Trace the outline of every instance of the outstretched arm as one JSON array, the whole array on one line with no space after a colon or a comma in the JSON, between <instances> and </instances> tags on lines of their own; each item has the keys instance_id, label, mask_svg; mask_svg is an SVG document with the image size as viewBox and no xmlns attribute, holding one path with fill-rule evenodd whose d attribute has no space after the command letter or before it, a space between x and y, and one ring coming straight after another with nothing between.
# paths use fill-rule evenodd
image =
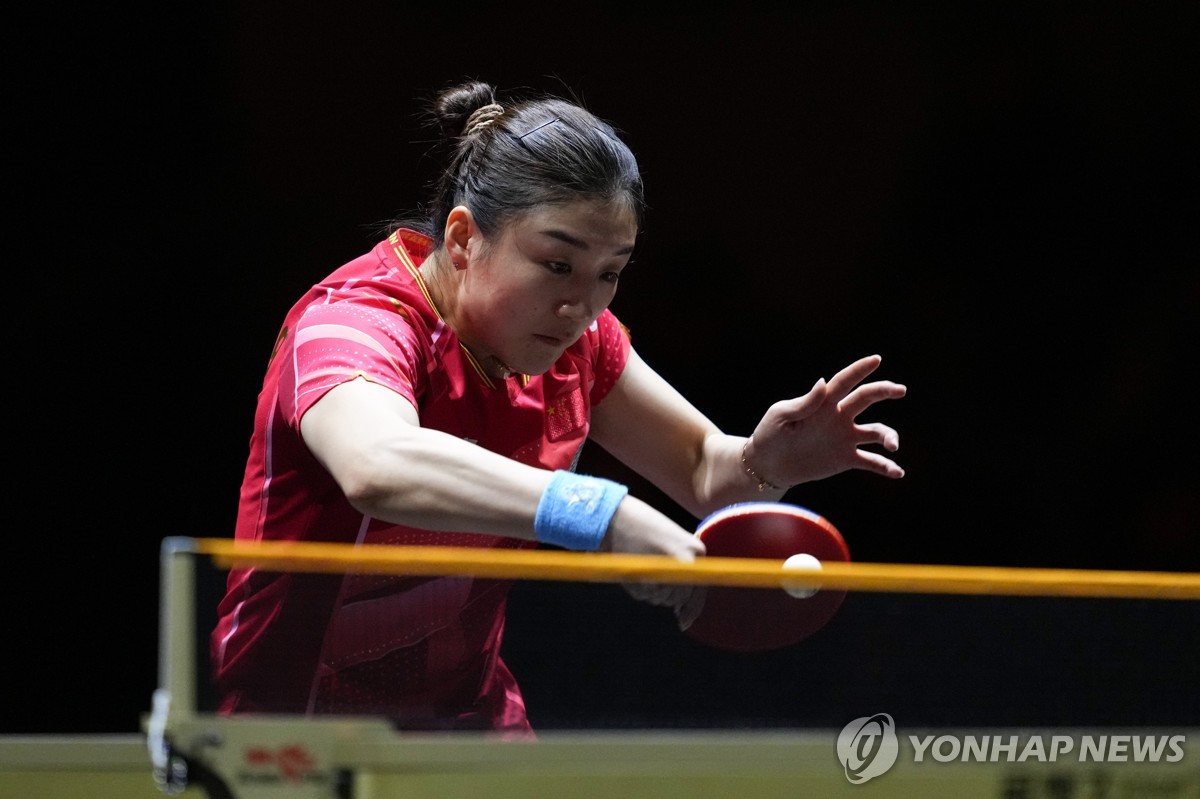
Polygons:
<instances>
[{"instance_id":1,"label":"outstretched arm","mask_svg":"<svg viewBox=\"0 0 1200 799\"><path fill-rule=\"evenodd\" d=\"M535 540L534 520L539 502L553 473L525 465L448 434L420 426L417 411L408 400L387 388L359 378L333 388L307 411L300 424L305 444L336 481L350 503L362 513L381 520L432 530L482 533ZM703 545L664 515L635 497L627 496L619 503L601 547L613 551L665 554L686 560L703 553Z\"/></svg>"}]
</instances>

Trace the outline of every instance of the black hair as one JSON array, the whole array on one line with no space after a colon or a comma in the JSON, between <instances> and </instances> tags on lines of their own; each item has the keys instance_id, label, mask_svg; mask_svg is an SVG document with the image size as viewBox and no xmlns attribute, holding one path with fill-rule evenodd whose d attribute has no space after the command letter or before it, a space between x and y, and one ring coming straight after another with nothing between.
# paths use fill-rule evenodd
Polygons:
<instances>
[{"instance_id":1,"label":"black hair","mask_svg":"<svg viewBox=\"0 0 1200 799\"><path fill-rule=\"evenodd\" d=\"M436 182L432 200L418 227L433 238L435 249L443 243L445 223L450 211L459 204L468 207L485 238L490 238L514 218L543 205L563 204L580 200L595 200L625 204L641 227L645 209L642 179L635 157L611 125L577 103L550 96L498 104L494 87L481 81L469 81L442 91L433 102L432 113L450 150L449 162Z\"/></svg>"}]
</instances>

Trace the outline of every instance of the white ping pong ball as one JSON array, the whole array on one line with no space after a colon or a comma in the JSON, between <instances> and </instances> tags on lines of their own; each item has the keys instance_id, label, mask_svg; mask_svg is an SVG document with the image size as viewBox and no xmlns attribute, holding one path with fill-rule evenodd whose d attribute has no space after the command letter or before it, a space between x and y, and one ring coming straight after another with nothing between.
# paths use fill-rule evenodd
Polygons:
<instances>
[{"instance_id":1,"label":"white ping pong ball","mask_svg":"<svg viewBox=\"0 0 1200 799\"><path fill-rule=\"evenodd\" d=\"M808 570L820 571L822 567L820 561L812 555L805 553L800 553L787 558L783 564L783 569ZM801 599L811 597L819 591L819 586L794 582L785 582L782 587L790 596Z\"/></svg>"}]
</instances>

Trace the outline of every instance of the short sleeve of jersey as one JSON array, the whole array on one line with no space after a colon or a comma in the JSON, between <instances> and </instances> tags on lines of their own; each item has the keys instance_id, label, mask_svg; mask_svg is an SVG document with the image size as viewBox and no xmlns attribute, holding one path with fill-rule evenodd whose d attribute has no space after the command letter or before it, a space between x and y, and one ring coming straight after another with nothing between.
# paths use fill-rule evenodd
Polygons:
<instances>
[{"instance_id":1,"label":"short sleeve of jersey","mask_svg":"<svg viewBox=\"0 0 1200 799\"><path fill-rule=\"evenodd\" d=\"M590 393L591 404L596 405L608 394L622 373L627 362L631 345L629 330L606 308L586 335L593 338L593 343L596 348L594 381Z\"/></svg>"},{"instance_id":2,"label":"short sleeve of jersey","mask_svg":"<svg viewBox=\"0 0 1200 799\"><path fill-rule=\"evenodd\" d=\"M295 327L290 353L292 364L281 364L280 400L290 423L297 424L304 413L332 387L360 377L385 386L404 396L416 406L419 381L424 377L425 352L402 307L381 303L343 301L333 303L312 305L302 314ZM289 370L294 381L292 390L287 392Z\"/></svg>"}]
</instances>

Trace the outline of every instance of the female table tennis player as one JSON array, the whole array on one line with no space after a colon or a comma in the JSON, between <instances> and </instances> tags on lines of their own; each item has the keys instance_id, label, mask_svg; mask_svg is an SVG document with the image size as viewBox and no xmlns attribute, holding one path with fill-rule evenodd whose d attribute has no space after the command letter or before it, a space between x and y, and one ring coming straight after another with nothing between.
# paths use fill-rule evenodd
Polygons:
<instances>
[{"instance_id":1,"label":"female table tennis player","mask_svg":"<svg viewBox=\"0 0 1200 799\"><path fill-rule=\"evenodd\" d=\"M863 445L896 451L898 434L883 423L858 424L857 417L878 401L904 396L905 387L889 381L866 382L881 360L863 357L801 396L771 405L748 437L723 433L640 358L609 306L634 247L644 211L639 165L612 127L576 104L546 96L498 103L492 86L472 81L442 92L434 107L450 156L425 216L395 224L386 238L315 285L285 315L259 398L236 524L236 538L504 548L550 545L576 550L664 554L687 562L705 552L698 538L614 482L572 470L583 443L591 438L699 518L732 502L779 499L789 486L858 468L896 479L904 473L892 459ZM508 583L488 580L282 574L242 568L231 571L210 646L222 711L388 715L401 729L486 729L519 736L532 734L517 683L499 656ZM686 587L629 585L640 600L680 608Z\"/></svg>"}]
</instances>

